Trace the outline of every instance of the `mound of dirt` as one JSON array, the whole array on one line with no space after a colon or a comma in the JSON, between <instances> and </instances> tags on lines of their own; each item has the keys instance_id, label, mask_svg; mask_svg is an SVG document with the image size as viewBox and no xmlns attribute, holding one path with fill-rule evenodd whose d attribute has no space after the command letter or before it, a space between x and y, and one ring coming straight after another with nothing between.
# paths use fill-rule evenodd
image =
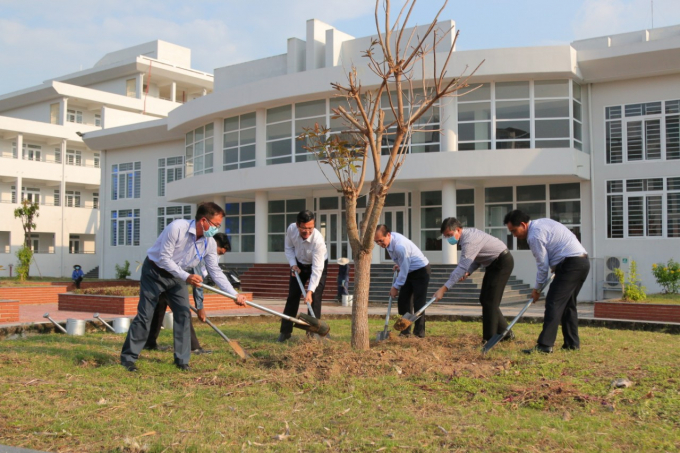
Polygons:
<instances>
[{"instance_id":1,"label":"mound of dirt","mask_svg":"<svg viewBox=\"0 0 680 453\"><path fill-rule=\"evenodd\" d=\"M511 367L511 361L499 359L494 360L482 357L480 350L479 337L475 335L460 335L453 337L403 338L393 336L387 341L371 344L369 351L357 351L352 349L349 343L334 341L305 341L294 345L278 354L263 360L259 363L268 368L277 368L294 371L300 376L305 375L318 380L329 380L339 376L351 376L374 377L392 375L409 376L429 374L442 374L450 376L467 376L481 378L498 374Z\"/></svg>"}]
</instances>

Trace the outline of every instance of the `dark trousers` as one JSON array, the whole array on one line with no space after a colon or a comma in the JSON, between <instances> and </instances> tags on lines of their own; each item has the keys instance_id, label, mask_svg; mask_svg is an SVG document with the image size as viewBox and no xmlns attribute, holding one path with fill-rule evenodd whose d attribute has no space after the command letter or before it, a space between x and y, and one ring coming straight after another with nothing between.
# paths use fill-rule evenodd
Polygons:
<instances>
[{"instance_id":1,"label":"dark trousers","mask_svg":"<svg viewBox=\"0 0 680 453\"><path fill-rule=\"evenodd\" d=\"M159 300L154 311L149 331L149 336L144 347L146 349L154 349L158 347L157 341L164 319L168 304L166 295L164 293L159 296ZM198 340L192 323L190 321L191 350L202 349Z\"/></svg>"},{"instance_id":2,"label":"dark trousers","mask_svg":"<svg viewBox=\"0 0 680 453\"><path fill-rule=\"evenodd\" d=\"M83 277L80 277L74 280L75 287L76 289L80 289L80 285L83 280Z\"/></svg>"},{"instance_id":3,"label":"dark trousers","mask_svg":"<svg viewBox=\"0 0 680 453\"><path fill-rule=\"evenodd\" d=\"M407 278L403 286L400 288L397 302L399 315L416 312L424 306L426 302L431 270L429 265L408 273ZM418 336L424 336L425 332L425 313L414 323L414 334ZM410 334L411 326L401 333L405 335ZM411 306L411 299L413 299L413 303Z\"/></svg>"},{"instance_id":4,"label":"dark trousers","mask_svg":"<svg viewBox=\"0 0 680 453\"><path fill-rule=\"evenodd\" d=\"M140 298L138 306L138 312L132 322L121 352L121 362L135 362L147 341L152 318L161 293L166 293L168 303L173 311L174 323L173 327L174 341L174 359L176 364L181 365L188 364L191 355L189 325L191 318L189 306L187 286L185 282L157 266L147 258L144 262L142 267L140 285Z\"/></svg>"},{"instance_id":5,"label":"dark trousers","mask_svg":"<svg viewBox=\"0 0 680 453\"><path fill-rule=\"evenodd\" d=\"M502 299L505 287L514 267L514 259L510 253L504 252L486 268L480 295L480 302L482 306L483 328L483 339L488 341L496 334L500 334L504 332L508 325L506 320L499 307Z\"/></svg>"},{"instance_id":6,"label":"dark trousers","mask_svg":"<svg viewBox=\"0 0 680 453\"><path fill-rule=\"evenodd\" d=\"M289 293L284 310L284 314L293 317L297 317L300 301L300 297L305 297L295 276L291 275L289 282ZM312 308L316 317L320 319L321 317L322 297L325 286L327 275L328 262L326 261L317 287L312 296ZM297 265L300 269L299 278L305 285L311 276L312 266L310 265L300 264L298 261ZM280 333L288 334L292 333L293 323L282 318L280 330Z\"/></svg>"},{"instance_id":7,"label":"dark trousers","mask_svg":"<svg viewBox=\"0 0 680 453\"><path fill-rule=\"evenodd\" d=\"M578 332L577 297L583 284L587 277L590 269L590 264L587 257L573 257L566 259L556 266L554 279L550 286L546 299L543 328L538 340L539 345L550 347L554 345L557 336L558 326L562 325L565 347L576 348L580 347Z\"/></svg>"}]
</instances>

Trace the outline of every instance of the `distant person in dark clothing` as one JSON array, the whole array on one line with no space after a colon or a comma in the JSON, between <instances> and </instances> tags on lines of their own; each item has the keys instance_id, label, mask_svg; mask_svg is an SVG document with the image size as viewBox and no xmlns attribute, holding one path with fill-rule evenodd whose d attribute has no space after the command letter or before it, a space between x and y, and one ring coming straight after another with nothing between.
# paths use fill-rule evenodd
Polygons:
<instances>
[{"instance_id":1,"label":"distant person in dark clothing","mask_svg":"<svg viewBox=\"0 0 680 453\"><path fill-rule=\"evenodd\" d=\"M72 279L74 282L76 289L80 289L80 284L84 278L84 274L82 270L81 266L76 264L72 273Z\"/></svg>"},{"instance_id":2,"label":"distant person in dark clothing","mask_svg":"<svg viewBox=\"0 0 680 453\"><path fill-rule=\"evenodd\" d=\"M342 296L349 295L349 266L350 260L344 257L337 260L339 267L337 279L338 290L337 295L338 301L341 302L342 300Z\"/></svg>"},{"instance_id":3,"label":"distant person in dark clothing","mask_svg":"<svg viewBox=\"0 0 680 453\"><path fill-rule=\"evenodd\" d=\"M158 303L154 312L149 332L149 336L143 349L152 350L167 350L170 346L158 346L157 341L164 319L168 304L166 295L163 292L159 297ZM231 250L230 242L227 235L223 233L216 233L213 237L217 246L217 254L220 256ZM192 323L190 323L190 331L191 353L196 355L213 353L211 350L206 350L202 348L197 337ZM203 287L193 286L193 298L197 309L202 308L204 296ZM195 272L200 271L195 268Z\"/></svg>"}]
</instances>

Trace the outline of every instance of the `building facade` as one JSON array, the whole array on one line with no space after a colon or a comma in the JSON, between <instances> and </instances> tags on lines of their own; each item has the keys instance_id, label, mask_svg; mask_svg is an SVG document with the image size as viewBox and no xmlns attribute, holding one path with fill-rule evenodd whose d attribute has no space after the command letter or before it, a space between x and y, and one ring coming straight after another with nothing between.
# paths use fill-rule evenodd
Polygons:
<instances>
[{"instance_id":1,"label":"building facade","mask_svg":"<svg viewBox=\"0 0 680 453\"><path fill-rule=\"evenodd\" d=\"M70 276L73 264L80 264L86 272L99 266L100 190L102 163L101 153L87 147L80 135L107 128L165 118L175 108L212 91L213 76L190 68L190 50L170 43L156 41L107 54L91 68L51 80L34 87L0 96L0 208L0 215L3 220L0 229L0 264L8 271L16 262L15 252L24 244L24 233L19 219L14 219L13 212L24 199L39 203L39 216L35 221L37 227L31 235L30 244L35 254L30 275Z\"/></svg>"},{"instance_id":2,"label":"building facade","mask_svg":"<svg viewBox=\"0 0 680 453\"><path fill-rule=\"evenodd\" d=\"M593 269L580 296L584 300L601 299L608 277L605 261L611 257L635 259L647 288L655 290L650 264L680 257L680 225L678 104L680 97L680 27L670 27L543 47L455 51L446 74L457 75L485 61L470 83L480 88L464 96L445 99L433 109L423 128L430 131L414 133L405 164L386 201L382 221L411 238L433 263L456 264L457 253L440 239L439 228L442 218L454 216L505 241L515 257L515 276L532 283L536 265L526 245L511 237L502 221L506 212L518 208L536 217L550 217L570 227L589 252ZM317 212L317 226L326 238L331 262L351 254L346 237L343 199L329 184L320 167L295 137L316 122L341 131L330 110L340 102L330 83L345 81L349 66L356 63L363 87L375 86L380 82L364 65L360 53L369 47L372 37L354 38L316 20L309 20L306 40L288 39L287 54L216 69L214 93L171 111L167 118L86 133L85 144L101 153L101 268L105 277L112 277L115 263L141 261L163 227L175 218L190 217L195 202L215 201L227 209L224 227L234 243L228 261L244 263L284 263L283 244L285 229L301 208ZM386 261L383 250L375 248L374 263ZM454 27L453 21L439 23L442 28Z\"/></svg>"}]
</instances>

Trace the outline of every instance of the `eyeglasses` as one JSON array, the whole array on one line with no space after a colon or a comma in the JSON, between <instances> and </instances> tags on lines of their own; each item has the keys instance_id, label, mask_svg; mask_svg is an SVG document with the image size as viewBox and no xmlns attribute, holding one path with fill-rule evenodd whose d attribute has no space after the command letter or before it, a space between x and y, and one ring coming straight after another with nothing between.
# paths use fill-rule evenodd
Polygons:
<instances>
[{"instance_id":1,"label":"eyeglasses","mask_svg":"<svg viewBox=\"0 0 680 453\"><path fill-rule=\"evenodd\" d=\"M309 228L299 227L298 225L298 230L301 231L305 231L310 232L314 230L314 228L313 227Z\"/></svg>"},{"instance_id":2,"label":"eyeglasses","mask_svg":"<svg viewBox=\"0 0 680 453\"><path fill-rule=\"evenodd\" d=\"M204 218L209 224L209 225L213 226L217 228L219 228L221 224L221 222L217 224L214 224L211 222L206 218Z\"/></svg>"}]
</instances>

